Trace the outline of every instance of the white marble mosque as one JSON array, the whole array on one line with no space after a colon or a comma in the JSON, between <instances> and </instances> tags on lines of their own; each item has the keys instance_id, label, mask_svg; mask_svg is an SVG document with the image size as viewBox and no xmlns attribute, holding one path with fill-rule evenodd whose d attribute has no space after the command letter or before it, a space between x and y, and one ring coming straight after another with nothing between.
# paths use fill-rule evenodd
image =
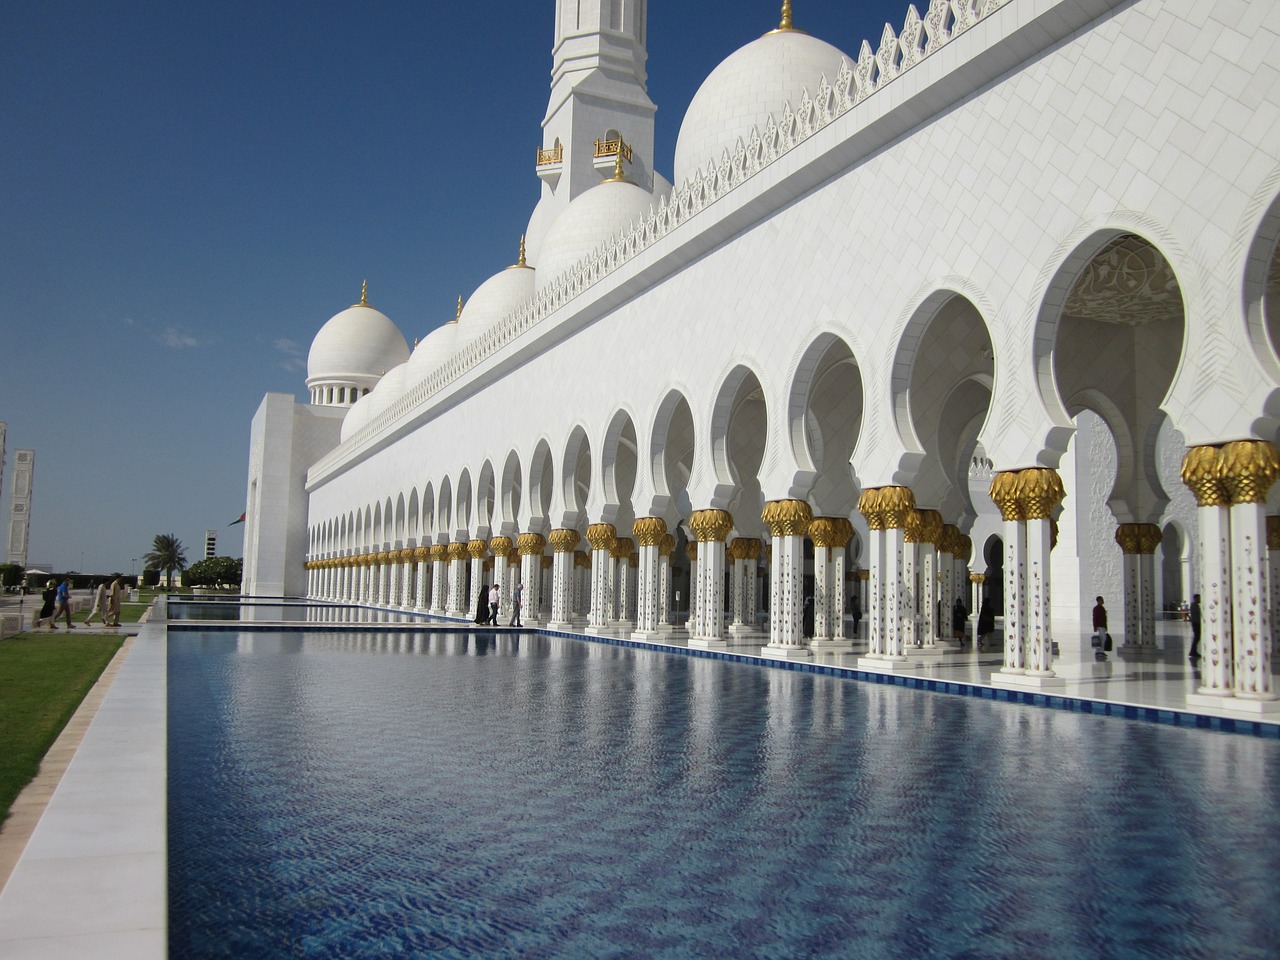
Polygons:
<instances>
[{"instance_id":1,"label":"white marble mosque","mask_svg":"<svg viewBox=\"0 0 1280 960\"><path fill-rule=\"evenodd\" d=\"M1280 454L1280 3L1227 0L934 0L873 41L804 33L804 2L792 3L704 79L682 121L674 157L654 156L654 105L646 93L645 0L556 0L552 84L541 145L532 144L528 230L495 256L497 271L415 346L365 295L320 327L309 354L306 401L268 393L252 423L245 534L245 593L307 597L469 618L481 583L523 584L525 624L637 638L682 635L692 647L727 648L751 638L765 656L795 660L852 649L852 598L861 606L860 668L911 670L915 653L948 648L952 605L989 599L1002 616L1003 662L992 683L1046 689L1057 684L1051 640L1087 631L1095 595L1107 596L1117 642L1134 651L1153 646L1161 615L1202 594L1204 659L1197 697L1261 715L1280 709L1272 668L1280 577Z\"/></svg>"}]
</instances>

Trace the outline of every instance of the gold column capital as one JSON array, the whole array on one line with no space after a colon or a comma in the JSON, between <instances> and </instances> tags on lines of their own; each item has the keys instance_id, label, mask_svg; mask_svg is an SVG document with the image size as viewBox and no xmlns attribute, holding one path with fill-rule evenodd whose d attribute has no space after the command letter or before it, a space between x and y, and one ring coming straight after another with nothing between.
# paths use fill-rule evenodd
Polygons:
<instances>
[{"instance_id":1,"label":"gold column capital","mask_svg":"<svg viewBox=\"0 0 1280 960\"><path fill-rule=\"evenodd\" d=\"M686 545L685 551L687 558L691 561L697 561L698 549L696 541L694 542L688 542Z\"/></svg>"},{"instance_id":2,"label":"gold column capital","mask_svg":"<svg viewBox=\"0 0 1280 960\"><path fill-rule=\"evenodd\" d=\"M588 526L587 533L587 539L593 550L609 550L614 544L616 537L616 529L613 524L605 523L593 523Z\"/></svg>"},{"instance_id":3,"label":"gold column capital","mask_svg":"<svg viewBox=\"0 0 1280 960\"><path fill-rule=\"evenodd\" d=\"M921 543L924 539L924 525L920 510L912 508L905 513L905 521L902 528L904 532L904 541L908 543Z\"/></svg>"},{"instance_id":4,"label":"gold column capital","mask_svg":"<svg viewBox=\"0 0 1280 960\"><path fill-rule=\"evenodd\" d=\"M578 531L570 528L558 528L551 531L548 539L552 546L555 553L567 553L572 552L582 538Z\"/></svg>"},{"instance_id":5,"label":"gold column capital","mask_svg":"<svg viewBox=\"0 0 1280 960\"><path fill-rule=\"evenodd\" d=\"M978 573L971 573L969 576L969 581L974 584L981 585L985 583L987 575Z\"/></svg>"},{"instance_id":6,"label":"gold column capital","mask_svg":"<svg viewBox=\"0 0 1280 960\"><path fill-rule=\"evenodd\" d=\"M733 527L733 517L728 511L716 509L695 510L690 519L690 526L699 542L724 542Z\"/></svg>"},{"instance_id":7,"label":"gold column capital","mask_svg":"<svg viewBox=\"0 0 1280 960\"><path fill-rule=\"evenodd\" d=\"M401 561L411 561L415 556L416 548L405 548L400 551L400 557Z\"/></svg>"},{"instance_id":8,"label":"gold column capital","mask_svg":"<svg viewBox=\"0 0 1280 960\"><path fill-rule=\"evenodd\" d=\"M666 524L663 519L656 517L644 517L634 520L632 531L636 541L641 547L652 546L659 546L663 537L667 532Z\"/></svg>"},{"instance_id":9,"label":"gold column capital","mask_svg":"<svg viewBox=\"0 0 1280 960\"><path fill-rule=\"evenodd\" d=\"M495 557L510 557L514 551L514 544L510 537L502 536L492 537L489 543L489 547Z\"/></svg>"},{"instance_id":10,"label":"gold column capital","mask_svg":"<svg viewBox=\"0 0 1280 960\"><path fill-rule=\"evenodd\" d=\"M447 559L448 553L448 544L434 544L428 550L433 561L443 561Z\"/></svg>"},{"instance_id":11,"label":"gold column capital","mask_svg":"<svg viewBox=\"0 0 1280 960\"><path fill-rule=\"evenodd\" d=\"M1017 490L1023 515L1022 520L1051 519L1051 513L1066 496L1061 479L1056 470L1048 468L1030 468L1018 471Z\"/></svg>"},{"instance_id":12,"label":"gold column capital","mask_svg":"<svg viewBox=\"0 0 1280 960\"><path fill-rule=\"evenodd\" d=\"M430 554L429 548L425 546L416 547L413 552L415 559L420 562L426 560Z\"/></svg>"},{"instance_id":13,"label":"gold column capital","mask_svg":"<svg viewBox=\"0 0 1280 960\"><path fill-rule=\"evenodd\" d=\"M761 540L757 538L748 538L740 537L735 539L734 544L740 559L754 561L758 561L760 557L762 546Z\"/></svg>"},{"instance_id":14,"label":"gold column capital","mask_svg":"<svg viewBox=\"0 0 1280 960\"><path fill-rule=\"evenodd\" d=\"M1233 505L1250 503L1265 504L1268 492L1280 470L1280 455L1272 443L1262 440L1243 440L1226 443L1221 449L1219 464L1219 475Z\"/></svg>"},{"instance_id":15,"label":"gold column capital","mask_svg":"<svg viewBox=\"0 0 1280 960\"><path fill-rule=\"evenodd\" d=\"M1116 526L1115 539L1125 555L1137 555L1141 553L1139 546L1139 524L1133 523L1123 523Z\"/></svg>"},{"instance_id":16,"label":"gold column capital","mask_svg":"<svg viewBox=\"0 0 1280 960\"><path fill-rule=\"evenodd\" d=\"M574 550L574 564L575 568L589 569L592 564L591 554L583 550Z\"/></svg>"},{"instance_id":17,"label":"gold column capital","mask_svg":"<svg viewBox=\"0 0 1280 960\"><path fill-rule=\"evenodd\" d=\"M677 542L675 536L670 533L666 533L662 537L658 544L659 550L660 557L670 557L675 548Z\"/></svg>"},{"instance_id":18,"label":"gold column capital","mask_svg":"<svg viewBox=\"0 0 1280 960\"><path fill-rule=\"evenodd\" d=\"M856 579L863 581L870 581L871 571L868 569L863 568L856 571Z\"/></svg>"},{"instance_id":19,"label":"gold column capital","mask_svg":"<svg viewBox=\"0 0 1280 960\"><path fill-rule=\"evenodd\" d=\"M616 537L610 549L610 554L613 559L624 559L630 557L634 550L634 542L631 538L623 537Z\"/></svg>"},{"instance_id":20,"label":"gold column capital","mask_svg":"<svg viewBox=\"0 0 1280 960\"><path fill-rule=\"evenodd\" d=\"M550 569L553 565L553 557L548 555L543 555L540 559L540 563L541 569L545 570Z\"/></svg>"},{"instance_id":21,"label":"gold column capital","mask_svg":"<svg viewBox=\"0 0 1280 960\"><path fill-rule=\"evenodd\" d=\"M450 542L447 546L447 556L450 561L454 561L464 558L468 555L468 544L461 541Z\"/></svg>"},{"instance_id":22,"label":"gold column capital","mask_svg":"<svg viewBox=\"0 0 1280 960\"><path fill-rule=\"evenodd\" d=\"M804 536L813 517L811 509L806 501L791 499L771 501L766 503L762 511L762 520L768 525L772 537L787 536Z\"/></svg>"},{"instance_id":23,"label":"gold column capital","mask_svg":"<svg viewBox=\"0 0 1280 960\"><path fill-rule=\"evenodd\" d=\"M1225 506L1230 505L1230 498L1219 474L1220 452L1217 447L1205 445L1188 448L1181 465L1181 479L1195 496L1198 507Z\"/></svg>"},{"instance_id":24,"label":"gold column capital","mask_svg":"<svg viewBox=\"0 0 1280 960\"><path fill-rule=\"evenodd\" d=\"M1280 516L1271 515L1266 518L1267 544L1269 550L1275 550L1280 549Z\"/></svg>"},{"instance_id":25,"label":"gold column capital","mask_svg":"<svg viewBox=\"0 0 1280 960\"><path fill-rule=\"evenodd\" d=\"M878 489L877 505L882 515L882 529L906 529L909 522L914 522L914 515L916 511L914 493L906 486L886 486Z\"/></svg>"},{"instance_id":26,"label":"gold column capital","mask_svg":"<svg viewBox=\"0 0 1280 960\"><path fill-rule=\"evenodd\" d=\"M856 507L866 520L871 530L884 530L884 516L880 506L880 491L876 488L862 490Z\"/></svg>"},{"instance_id":27,"label":"gold column capital","mask_svg":"<svg viewBox=\"0 0 1280 960\"><path fill-rule=\"evenodd\" d=\"M938 546L942 537L945 524L939 511L931 509L918 510L921 526L921 542L927 543Z\"/></svg>"},{"instance_id":28,"label":"gold column capital","mask_svg":"<svg viewBox=\"0 0 1280 960\"><path fill-rule=\"evenodd\" d=\"M469 553L472 559L483 559L486 555L488 551L488 544L485 540L479 539L473 539L468 542L467 547Z\"/></svg>"},{"instance_id":29,"label":"gold column capital","mask_svg":"<svg viewBox=\"0 0 1280 960\"><path fill-rule=\"evenodd\" d=\"M539 534L531 533L521 533L517 539L517 548L521 556L540 555L544 552L546 541L544 537Z\"/></svg>"},{"instance_id":30,"label":"gold column capital","mask_svg":"<svg viewBox=\"0 0 1280 960\"><path fill-rule=\"evenodd\" d=\"M1002 519L1006 521L1025 519L1022 512L1022 504L1019 487L1019 471L1004 471L995 474L989 488L989 496L1001 512Z\"/></svg>"}]
</instances>

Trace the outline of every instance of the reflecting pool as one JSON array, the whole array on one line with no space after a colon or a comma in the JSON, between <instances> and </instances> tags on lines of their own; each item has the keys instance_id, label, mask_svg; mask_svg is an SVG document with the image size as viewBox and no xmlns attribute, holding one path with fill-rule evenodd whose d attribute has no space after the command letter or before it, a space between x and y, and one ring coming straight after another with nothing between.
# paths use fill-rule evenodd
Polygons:
<instances>
[{"instance_id":1,"label":"reflecting pool","mask_svg":"<svg viewBox=\"0 0 1280 960\"><path fill-rule=\"evenodd\" d=\"M988 701L541 635L200 631L169 630L170 934L174 959L222 957L777 957L924 958L1275 957L1280 946L1280 914L1273 904L1280 873L1280 742Z\"/></svg>"}]
</instances>

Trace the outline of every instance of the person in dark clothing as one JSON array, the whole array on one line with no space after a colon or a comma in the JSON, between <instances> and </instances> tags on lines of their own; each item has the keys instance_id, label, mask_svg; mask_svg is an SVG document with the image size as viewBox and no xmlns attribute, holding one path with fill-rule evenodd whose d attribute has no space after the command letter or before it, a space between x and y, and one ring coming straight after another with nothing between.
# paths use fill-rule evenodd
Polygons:
<instances>
[{"instance_id":1,"label":"person in dark clothing","mask_svg":"<svg viewBox=\"0 0 1280 960\"><path fill-rule=\"evenodd\" d=\"M473 622L479 625L488 625L490 621L489 590L488 584L481 587L478 597L475 618Z\"/></svg>"},{"instance_id":2,"label":"person in dark clothing","mask_svg":"<svg viewBox=\"0 0 1280 960\"><path fill-rule=\"evenodd\" d=\"M811 596L806 596L803 602L802 615L802 629L803 635L807 638L813 637L815 625L815 617L814 598Z\"/></svg>"},{"instance_id":3,"label":"person in dark clothing","mask_svg":"<svg viewBox=\"0 0 1280 960\"><path fill-rule=\"evenodd\" d=\"M1106 643L1108 635L1108 617L1102 596L1098 596L1092 612L1092 622L1097 640L1095 644L1095 660L1106 660Z\"/></svg>"},{"instance_id":4,"label":"person in dark clothing","mask_svg":"<svg viewBox=\"0 0 1280 960\"><path fill-rule=\"evenodd\" d=\"M978 648L982 649L993 637L995 626L995 617L993 608L989 597L982 599L979 611L977 624L978 642Z\"/></svg>"},{"instance_id":5,"label":"person in dark clothing","mask_svg":"<svg viewBox=\"0 0 1280 960\"><path fill-rule=\"evenodd\" d=\"M952 627L953 637L963 642L967 617L967 611L962 600L958 597L956 597L952 612Z\"/></svg>"},{"instance_id":6,"label":"person in dark clothing","mask_svg":"<svg viewBox=\"0 0 1280 960\"><path fill-rule=\"evenodd\" d=\"M1188 616L1192 631L1192 643L1189 653L1189 660L1200 660L1199 646L1201 638L1202 621L1201 598L1199 594L1195 594L1189 609Z\"/></svg>"},{"instance_id":7,"label":"person in dark clothing","mask_svg":"<svg viewBox=\"0 0 1280 960\"><path fill-rule=\"evenodd\" d=\"M853 635L858 636L859 625L862 618L862 611L858 595L854 594L851 598L850 608L852 621Z\"/></svg>"}]
</instances>

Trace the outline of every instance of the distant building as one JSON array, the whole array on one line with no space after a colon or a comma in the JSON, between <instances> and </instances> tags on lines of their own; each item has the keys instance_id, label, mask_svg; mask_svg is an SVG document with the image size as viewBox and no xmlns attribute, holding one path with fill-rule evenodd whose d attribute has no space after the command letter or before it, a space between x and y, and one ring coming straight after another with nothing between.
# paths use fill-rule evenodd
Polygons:
<instances>
[{"instance_id":1,"label":"distant building","mask_svg":"<svg viewBox=\"0 0 1280 960\"><path fill-rule=\"evenodd\" d=\"M15 455L11 496L7 556L7 562L17 564L25 568L27 563L28 539L35 457L35 452L31 450L16 450Z\"/></svg>"},{"instance_id":2,"label":"distant building","mask_svg":"<svg viewBox=\"0 0 1280 960\"><path fill-rule=\"evenodd\" d=\"M217 531L212 529L207 529L205 535L204 558L208 559L216 556L217 542Z\"/></svg>"}]
</instances>

